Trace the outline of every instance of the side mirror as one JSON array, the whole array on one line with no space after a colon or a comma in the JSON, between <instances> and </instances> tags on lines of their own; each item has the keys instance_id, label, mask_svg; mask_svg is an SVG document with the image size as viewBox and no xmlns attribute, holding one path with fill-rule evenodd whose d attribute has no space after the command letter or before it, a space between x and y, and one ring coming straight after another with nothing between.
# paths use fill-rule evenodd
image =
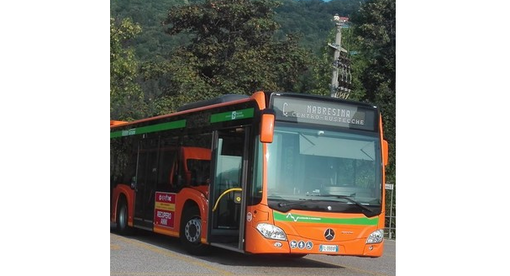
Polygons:
<instances>
[{"instance_id":1,"label":"side mirror","mask_svg":"<svg viewBox=\"0 0 510 276\"><path fill-rule=\"evenodd\" d=\"M273 139L274 132L274 128L275 116L272 110L264 110L262 114L261 120L260 131L260 139L262 143L272 143Z\"/></svg>"},{"instance_id":2,"label":"side mirror","mask_svg":"<svg viewBox=\"0 0 510 276\"><path fill-rule=\"evenodd\" d=\"M388 155L389 149L388 142L385 140L383 140L383 145L382 143L383 149L382 147L383 153L382 151L383 157L383 162L384 166L387 166L388 164L388 159L389 159Z\"/></svg>"}]
</instances>

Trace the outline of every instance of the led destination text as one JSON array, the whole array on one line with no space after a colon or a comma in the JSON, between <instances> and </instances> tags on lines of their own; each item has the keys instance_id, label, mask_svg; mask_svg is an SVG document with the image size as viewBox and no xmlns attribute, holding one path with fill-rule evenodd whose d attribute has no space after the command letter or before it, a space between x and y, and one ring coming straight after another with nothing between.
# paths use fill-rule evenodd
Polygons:
<instances>
[{"instance_id":1,"label":"led destination text","mask_svg":"<svg viewBox=\"0 0 510 276\"><path fill-rule=\"evenodd\" d=\"M272 99L271 103L277 120L290 122L314 124L371 131L375 131L377 128L376 119L378 115L376 107L362 103L346 102L337 99L327 100L322 100L311 97L307 97L280 95L275 95Z\"/></svg>"},{"instance_id":2,"label":"led destination text","mask_svg":"<svg viewBox=\"0 0 510 276\"><path fill-rule=\"evenodd\" d=\"M306 105L303 111L289 109L289 103L284 102L282 106L282 112L283 116L287 117L306 118L306 119L321 120L331 122L336 122L348 124L362 125L366 124L364 118L352 118L355 113L359 116L360 113L353 110L315 105Z\"/></svg>"}]
</instances>

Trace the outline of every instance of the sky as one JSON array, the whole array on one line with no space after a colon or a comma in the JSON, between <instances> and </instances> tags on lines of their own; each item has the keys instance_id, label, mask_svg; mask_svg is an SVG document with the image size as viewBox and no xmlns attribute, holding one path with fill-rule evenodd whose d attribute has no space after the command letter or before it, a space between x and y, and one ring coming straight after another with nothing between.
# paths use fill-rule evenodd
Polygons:
<instances>
[{"instance_id":1,"label":"sky","mask_svg":"<svg viewBox=\"0 0 510 276\"><path fill-rule=\"evenodd\" d=\"M509 244L503 224L508 201L505 190L510 181L507 175L510 151L507 133L508 87L509 42L506 35L507 17L504 1L489 0L480 2L454 0L410 1L398 0L397 5L397 146L397 275L460 275L464 272L479 275L488 271L506 271L504 255ZM0 107L3 172L0 206L4 223L0 252L7 258L0 269L1 276L12 270L22 274L50 270L52 275L68 275L69 271L82 275L109 274L109 194L103 188L109 180L109 1L95 0L83 2L57 0L29 1L4 1L0 7L0 22L2 26L2 47L0 51L1 95ZM86 259L75 256L90 251Z\"/></svg>"}]
</instances>

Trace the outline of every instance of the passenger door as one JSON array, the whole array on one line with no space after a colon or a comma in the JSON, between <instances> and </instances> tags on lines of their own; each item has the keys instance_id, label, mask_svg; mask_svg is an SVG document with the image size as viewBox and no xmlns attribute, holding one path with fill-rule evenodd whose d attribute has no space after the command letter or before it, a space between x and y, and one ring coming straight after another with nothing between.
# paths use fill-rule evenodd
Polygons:
<instances>
[{"instance_id":1,"label":"passenger door","mask_svg":"<svg viewBox=\"0 0 510 276\"><path fill-rule=\"evenodd\" d=\"M209 231L208 240L214 245L231 249L242 251L243 247L244 229L244 221L246 205L246 191L248 142L247 138L248 136L249 128L245 127L240 127L216 131L214 137L213 160L213 180L210 185L209 206Z\"/></svg>"},{"instance_id":2,"label":"passenger door","mask_svg":"<svg viewBox=\"0 0 510 276\"><path fill-rule=\"evenodd\" d=\"M140 141L136 183L136 189L135 212L134 223L137 227L149 230L152 230L153 224L152 226L154 210L154 197L158 174L157 170L158 164L158 138L154 139L144 139Z\"/></svg>"}]
</instances>

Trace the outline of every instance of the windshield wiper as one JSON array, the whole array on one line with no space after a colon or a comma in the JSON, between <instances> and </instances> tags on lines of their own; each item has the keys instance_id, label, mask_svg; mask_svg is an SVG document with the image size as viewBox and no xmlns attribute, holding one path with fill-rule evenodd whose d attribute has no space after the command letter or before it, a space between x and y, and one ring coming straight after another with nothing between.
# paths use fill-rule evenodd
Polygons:
<instances>
[{"instance_id":1,"label":"windshield wiper","mask_svg":"<svg viewBox=\"0 0 510 276\"><path fill-rule=\"evenodd\" d=\"M296 206L304 207L304 205L308 204L312 204L314 203L318 205L314 207L309 206L308 208L319 208L319 204L325 202L335 202L337 201L329 200L323 200L303 199L299 199L296 201L291 201L281 202L277 203L275 208L281 211L286 212Z\"/></svg>"},{"instance_id":2,"label":"windshield wiper","mask_svg":"<svg viewBox=\"0 0 510 276\"><path fill-rule=\"evenodd\" d=\"M306 196L314 196L329 197L333 197L341 199L345 199L350 202L354 204L362 209L362 212L365 216L370 217L377 215L378 214L371 209L365 206L359 202L351 198L351 196L341 195L329 195L331 194L325 195L319 195L309 194Z\"/></svg>"},{"instance_id":3,"label":"windshield wiper","mask_svg":"<svg viewBox=\"0 0 510 276\"><path fill-rule=\"evenodd\" d=\"M316 200L308 199L299 199L298 201L288 202L281 202L277 204L279 208L280 207L287 207L299 205L306 203L312 202Z\"/></svg>"}]
</instances>

